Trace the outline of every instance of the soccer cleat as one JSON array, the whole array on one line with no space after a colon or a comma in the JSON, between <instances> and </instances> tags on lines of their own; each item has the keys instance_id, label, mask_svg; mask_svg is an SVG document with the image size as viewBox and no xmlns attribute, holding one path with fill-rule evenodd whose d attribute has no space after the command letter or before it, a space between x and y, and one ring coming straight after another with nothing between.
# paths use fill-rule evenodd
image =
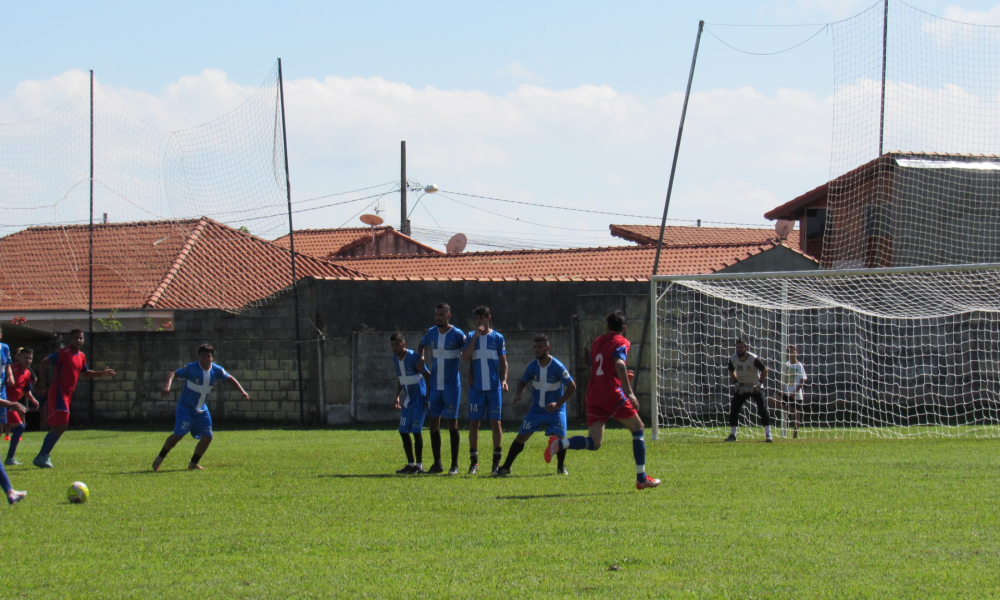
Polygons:
<instances>
[{"instance_id":1,"label":"soccer cleat","mask_svg":"<svg viewBox=\"0 0 1000 600\"><path fill-rule=\"evenodd\" d=\"M49 455L37 455L32 462L33 465L39 468L53 468Z\"/></svg>"},{"instance_id":2,"label":"soccer cleat","mask_svg":"<svg viewBox=\"0 0 1000 600\"><path fill-rule=\"evenodd\" d=\"M188 469L189 470L204 470L206 469L199 464L193 462L189 462Z\"/></svg>"},{"instance_id":3,"label":"soccer cleat","mask_svg":"<svg viewBox=\"0 0 1000 600\"><path fill-rule=\"evenodd\" d=\"M9 434L8 434L4 436L4 441L10 441L10 437Z\"/></svg>"},{"instance_id":4,"label":"soccer cleat","mask_svg":"<svg viewBox=\"0 0 1000 600\"><path fill-rule=\"evenodd\" d=\"M560 475L569 475L568 470L564 467L560 467L558 468L557 469L557 474Z\"/></svg>"},{"instance_id":5,"label":"soccer cleat","mask_svg":"<svg viewBox=\"0 0 1000 600\"><path fill-rule=\"evenodd\" d=\"M652 478L647 476L646 480L641 482L637 481L636 484L636 489L641 490L649 488L654 488L660 485L661 481L658 479Z\"/></svg>"},{"instance_id":6,"label":"soccer cleat","mask_svg":"<svg viewBox=\"0 0 1000 600\"><path fill-rule=\"evenodd\" d=\"M457 464L452 464L448 472L447 471L447 475L451 476L459 474L459 470Z\"/></svg>"},{"instance_id":7,"label":"soccer cleat","mask_svg":"<svg viewBox=\"0 0 1000 600\"><path fill-rule=\"evenodd\" d=\"M736 436L735 434L731 434L723 441L728 442L736 442L737 440Z\"/></svg>"},{"instance_id":8,"label":"soccer cleat","mask_svg":"<svg viewBox=\"0 0 1000 600\"><path fill-rule=\"evenodd\" d=\"M428 475L429 474L439 474L444 472L442 465L439 463L435 463L426 471Z\"/></svg>"},{"instance_id":9,"label":"soccer cleat","mask_svg":"<svg viewBox=\"0 0 1000 600\"><path fill-rule=\"evenodd\" d=\"M767 437L765 440L766 443L773 443L773 439L771 437Z\"/></svg>"},{"instance_id":10,"label":"soccer cleat","mask_svg":"<svg viewBox=\"0 0 1000 600\"><path fill-rule=\"evenodd\" d=\"M492 473L496 476L506 476L510 474L511 470L509 467L500 466Z\"/></svg>"},{"instance_id":11,"label":"soccer cleat","mask_svg":"<svg viewBox=\"0 0 1000 600\"><path fill-rule=\"evenodd\" d=\"M550 463L553 455L558 453L561 448L559 443L561 438L557 436L551 436L546 447L544 454L544 459L546 463Z\"/></svg>"},{"instance_id":12,"label":"soccer cleat","mask_svg":"<svg viewBox=\"0 0 1000 600\"><path fill-rule=\"evenodd\" d=\"M160 456L158 454L158 456L154 458L154 460L152 464L152 469L155 473L156 472L158 471L164 459Z\"/></svg>"},{"instance_id":13,"label":"soccer cleat","mask_svg":"<svg viewBox=\"0 0 1000 600\"><path fill-rule=\"evenodd\" d=\"M467 473L469 475L474 475L478 473L478 464L471 464Z\"/></svg>"},{"instance_id":14,"label":"soccer cleat","mask_svg":"<svg viewBox=\"0 0 1000 600\"><path fill-rule=\"evenodd\" d=\"M27 493L26 491L20 491L12 490L7 495L9 504L14 504L20 501L26 497Z\"/></svg>"},{"instance_id":15,"label":"soccer cleat","mask_svg":"<svg viewBox=\"0 0 1000 600\"><path fill-rule=\"evenodd\" d=\"M16 458L11 457L6 459L5 458L4 465L7 466L17 466L22 464L21 462L16 460Z\"/></svg>"},{"instance_id":16,"label":"soccer cleat","mask_svg":"<svg viewBox=\"0 0 1000 600\"><path fill-rule=\"evenodd\" d=\"M411 474L426 474L426 471L420 466L414 466L412 472L411 470Z\"/></svg>"},{"instance_id":17,"label":"soccer cleat","mask_svg":"<svg viewBox=\"0 0 1000 600\"><path fill-rule=\"evenodd\" d=\"M415 465L407 465L400 469L395 471L396 474L409 474L413 473L415 469Z\"/></svg>"},{"instance_id":18,"label":"soccer cleat","mask_svg":"<svg viewBox=\"0 0 1000 600\"><path fill-rule=\"evenodd\" d=\"M500 465L500 463L493 463L491 469L491 473L492 475L496 475Z\"/></svg>"}]
</instances>

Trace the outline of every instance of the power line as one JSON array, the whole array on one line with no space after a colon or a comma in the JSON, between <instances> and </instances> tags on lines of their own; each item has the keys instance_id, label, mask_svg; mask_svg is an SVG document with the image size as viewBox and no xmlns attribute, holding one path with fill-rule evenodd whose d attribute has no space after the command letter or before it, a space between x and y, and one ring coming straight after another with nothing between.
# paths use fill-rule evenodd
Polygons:
<instances>
[{"instance_id":1,"label":"power line","mask_svg":"<svg viewBox=\"0 0 1000 600\"><path fill-rule=\"evenodd\" d=\"M590 231L588 232L605 231L602 229L589 229L562 227L532 222L498 213L472 205L450 197L438 191L438 195L458 204L496 216L522 223L541 227L554 229L576 231Z\"/></svg>"},{"instance_id":2,"label":"power line","mask_svg":"<svg viewBox=\"0 0 1000 600\"><path fill-rule=\"evenodd\" d=\"M647 216L583 209L579 208L550 205L520 201L470 194L447 190L441 190L450 193L470 197L495 201L516 204L553 209L587 213L629 217L656 220L660 217Z\"/></svg>"}]
</instances>

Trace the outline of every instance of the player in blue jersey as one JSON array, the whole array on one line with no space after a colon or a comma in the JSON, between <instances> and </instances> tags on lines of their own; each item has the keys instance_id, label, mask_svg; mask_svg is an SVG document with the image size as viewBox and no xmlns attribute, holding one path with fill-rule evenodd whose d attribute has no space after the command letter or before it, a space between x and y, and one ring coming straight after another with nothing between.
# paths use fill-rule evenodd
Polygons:
<instances>
[{"instance_id":1,"label":"player in blue jersey","mask_svg":"<svg viewBox=\"0 0 1000 600\"><path fill-rule=\"evenodd\" d=\"M202 344L198 349L198 360L169 373L168 378L161 392L162 397L168 397L174 377L185 380L185 384L179 395L175 416L175 426L173 434L168 437L158 456L154 460L152 465L153 471L158 471L163 461L172 448L189 433L199 441L188 466L188 470L204 470L199 462L212 441L213 437L211 418L206 401L216 381L226 381L239 392L244 400L249 400L249 395L235 378L219 365L214 364L214 348L208 344Z\"/></svg>"},{"instance_id":2,"label":"player in blue jersey","mask_svg":"<svg viewBox=\"0 0 1000 600\"><path fill-rule=\"evenodd\" d=\"M471 462L468 474L472 475L478 473L478 436L480 421L487 417L491 423L494 452L491 473L496 474L502 455L502 428L501 423L502 401L502 393L508 391L507 376L508 368L506 357L504 337L498 332L491 328L491 312L487 306L479 306L474 311L476 326L475 334L468 338L462 356L463 360L472 362L471 384L469 394L469 428L470 458Z\"/></svg>"},{"instance_id":3,"label":"player in blue jersey","mask_svg":"<svg viewBox=\"0 0 1000 600\"><path fill-rule=\"evenodd\" d=\"M524 445L534 432L544 427L545 434L550 436L545 455L546 462L551 462L551 455L548 449L551 445L552 441L565 438L567 430L566 403L576 390L576 384L563 364L549 354L550 348L548 337L541 333L534 338L534 353L537 358L528 365L518 384L513 404L518 404L525 389L530 385L532 389L531 396L531 406L521 425L518 435L511 445L506 459L496 472L497 475L508 475L515 459L523 449ZM557 454L557 474L567 475L564 462L566 454L566 449L560 449Z\"/></svg>"},{"instance_id":4,"label":"player in blue jersey","mask_svg":"<svg viewBox=\"0 0 1000 600\"><path fill-rule=\"evenodd\" d=\"M429 425L434 463L427 472L431 474L442 473L440 428L443 421L450 434L452 464L447 474L458 475L458 463L459 441L458 420L461 395L461 379L459 370L461 359L461 351L465 344L466 336L464 332L450 324L451 312L448 304L442 303L436 306L434 313L436 326L429 328L418 345L417 354L421 358L425 357L424 350L429 348L432 352L428 396L430 422Z\"/></svg>"},{"instance_id":5,"label":"player in blue jersey","mask_svg":"<svg viewBox=\"0 0 1000 600\"><path fill-rule=\"evenodd\" d=\"M411 350L407 350L404 336L398 332L390 336L394 367L399 381L395 395L394 409L401 410L399 429L408 463L405 467L395 472L399 474L424 474L422 466L422 453L423 447L422 430L427 410L426 378L430 376L424 364L423 357ZM413 444L410 438L411 432L413 436Z\"/></svg>"},{"instance_id":6,"label":"player in blue jersey","mask_svg":"<svg viewBox=\"0 0 1000 600\"><path fill-rule=\"evenodd\" d=\"M13 363L8 345L0 342L0 400L4 400L4 404L0 406L0 423L5 424L7 423L7 392L8 387L13 387L15 383L12 371L12 367ZM0 328L0 339L2 339L2 328Z\"/></svg>"}]
</instances>

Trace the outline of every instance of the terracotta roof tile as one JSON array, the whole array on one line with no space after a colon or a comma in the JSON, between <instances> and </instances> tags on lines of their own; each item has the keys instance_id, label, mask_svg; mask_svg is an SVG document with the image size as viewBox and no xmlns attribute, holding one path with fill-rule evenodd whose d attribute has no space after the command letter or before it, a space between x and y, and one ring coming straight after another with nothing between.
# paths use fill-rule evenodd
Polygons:
<instances>
[{"instance_id":1,"label":"terracotta roof tile","mask_svg":"<svg viewBox=\"0 0 1000 600\"><path fill-rule=\"evenodd\" d=\"M737 228L680 226L666 226L664 233L664 246L704 247L709 246L743 246L776 243L780 241L773 228ZM611 234L624 239L645 245L658 243L660 229L659 225L610 225ZM799 251L798 236L789 235L783 242L785 246Z\"/></svg>"},{"instance_id":2,"label":"terracotta roof tile","mask_svg":"<svg viewBox=\"0 0 1000 600\"><path fill-rule=\"evenodd\" d=\"M344 247L363 238L371 236L372 229L367 227L362 228L312 229L295 230L295 238L296 252L318 257L322 257L339 252ZM274 240L274 243L286 248L290 246L289 236L285 235ZM392 226L379 226L374 228L376 232L391 230Z\"/></svg>"},{"instance_id":3,"label":"terracotta roof tile","mask_svg":"<svg viewBox=\"0 0 1000 600\"><path fill-rule=\"evenodd\" d=\"M439 255L342 258L340 264L356 269L375 279L406 280L420 280L547 281L649 281L657 248L650 246L616 247L551 250L522 250ZM717 271L782 244L772 242L763 244L669 247L663 249L658 270L660 274L703 274Z\"/></svg>"},{"instance_id":4,"label":"terracotta roof tile","mask_svg":"<svg viewBox=\"0 0 1000 600\"><path fill-rule=\"evenodd\" d=\"M197 220L163 221L99 225L94 226L94 307L98 310L152 308L237 308L288 287L291 277L287 250L270 242L236 230L206 218ZM80 310L88 307L88 226L34 227L0 238L0 310ZM364 278L362 273L333 263L297 253L297 276Z\"/></svg>"}]
</instances>

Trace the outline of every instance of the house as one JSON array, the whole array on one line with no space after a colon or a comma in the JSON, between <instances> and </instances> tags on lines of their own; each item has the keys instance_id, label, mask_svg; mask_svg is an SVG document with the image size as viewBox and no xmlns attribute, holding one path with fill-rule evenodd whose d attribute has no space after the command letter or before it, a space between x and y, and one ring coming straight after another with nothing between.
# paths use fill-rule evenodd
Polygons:
<instances>
[{"instance_id":1,"label":"house","mask_svg":"<svg viewBox=\"0 0 1000 600\"><path fill-rule=\"evenodd\" d=\"M369 228L309 229L295 231L294 239L296 251L316 257L332 259L349 256L421 255L437 255L445 253L424 244L388 226L378 226ZM290 244L290 237L286 234L273 242L287 248Z\"/></svg>"},{"instance_id":2,"label":"house","mask_svg":"<svg viewBox=\"0 0 1000 600\"><path fill-rule=\"evenodd\" d=\"M190 220L103 224L93 226L93 304L96 330L126 330L159 329L172 323L177 309L239 309L288 288L291 283L290 258L288 249L204 217ZM76 327L87 329L90 287L89 266L89 228L85 225L46 227L31 227L0 239L0 323L24 320L31 329L62 333ZM362 273L297 252L297 276L307 276L360 278Z\"/></svg>"},{"instance_id":3,"label":"house","mask_svg":"<svg viewBox=\"0 0 1000 600\"><path fill-rule=\"evenodd\" d=\"M865 268L1000 262L1000 156L901 152L889 152L797 197L765 214L767 219L783 219L799 221L799 244L806 254L821 259L824 268Z\"/></svg>"}]
</instances>

